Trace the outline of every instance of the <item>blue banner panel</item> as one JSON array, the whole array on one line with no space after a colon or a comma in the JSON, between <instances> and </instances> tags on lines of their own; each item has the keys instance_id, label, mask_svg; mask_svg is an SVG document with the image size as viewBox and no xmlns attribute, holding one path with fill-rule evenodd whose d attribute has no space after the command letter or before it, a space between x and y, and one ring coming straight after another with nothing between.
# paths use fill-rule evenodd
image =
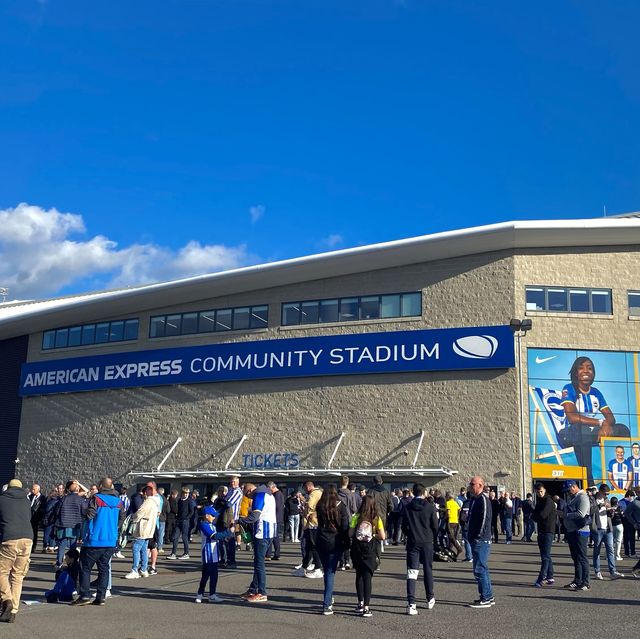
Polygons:
<instances>
[{"instance_id":1,"label":"blue banner panel","mask_svg":"<svg viewBox=\"0 0 640 639\"><path fill-rule=\"evenodd\" d=\"M86 391L102 389L276 378L404 372L502 368L515 367L513 333L509 326L479 327L371 333L241 342L108 354L98 356L53 360L24 364L21 373L20 396Z\"/></svg>"}]
</instances>

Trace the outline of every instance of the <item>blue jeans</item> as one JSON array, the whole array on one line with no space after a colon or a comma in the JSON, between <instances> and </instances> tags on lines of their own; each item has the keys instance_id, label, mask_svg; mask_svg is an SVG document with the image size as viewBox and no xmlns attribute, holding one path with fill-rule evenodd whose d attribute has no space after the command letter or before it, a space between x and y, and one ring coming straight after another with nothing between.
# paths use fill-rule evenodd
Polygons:
<instances>
[{"instance_id":1,"label":"blue jeans","mask_svg":"<svg viewBox=\"0 0 640 639\"><path fill-rule=\"evenodd\" d=\"M587 555L589 534L581 534L577 531L567 532L567 540L572 560L575 568L574 577L574 581L577 586L589 585L589 567Z\"/></svg>"},{"instance_id":2,"label":"blue jeans","mask_svg":"<svg viewBox=\"0 0 640 639\"><path fill-rule=\"evenodd\" d=\"M613 545L613 533L602 529L598 529L596 539L594 540L593 559L593 567L596 573L600 571L600 552L603 541L604 542L607 558L608 569L610 574L614 574L616 571L615 557Z\"/></svg>"},{"instance_id":3,"label":"blue jeans","mask_svg":"<svg viewBox=\"0 0 640 639\"><path fill-rule=\"evenodd\" d=\"M526 541L531 541L531 539L535 529L535 523L533 519L525 519L524 523L525 533L524 537Z\"/></svg>"},{"instance_id":4,"label":"blue jeans","mask_svg":"<svg viewBox=\"0 0 640 639\"><path fill-rule=\"evenodd\" d=\"M140 571L147 571L148 567L148 557L147 553L148 543L149 539L139 539L137 538L133 540L132 551L132 570L138 572L138 566L141 566Z\"/></svg>"},{"instance_id":5,"label":"blue jeans","mask_svg":"<svg viewBox=\"0 0 640 639\"><path fill-rule=\"evenodd\" d=\"M341 548L331 553L320 553L321 562L324 573L324 583L323 606L325 609L332 605L333 590L336 570L339 562L343 555L343 549Z\"/></svg>"},{"instance_id":6,"label":"blue jeans","mask_svg":"<svg viewBox=\"0 0 640 639\"><path fill-rule=\"evenodd\" d=\"M172 554L177 554L178 543L181 535L183 543L184 554L189 554L189 540L190 520L177 520L172 539L173 544L172 549Z\"/></svg>"},{"instance_id":7,"label":"blue jeans","mask_svg":"<svg viewBox=\"0 0 640 639\"><path fill-rule=\"evenodd\" d=\"M505 531L507 543L512 541L513 526L513 522L512 517L505 516L503 522L503 526Z\"/></svg>"},{"instance_id":8,"label":"blue jeans","mask_svg":"<svg viewBox=\"0 0 640 639\"><path fill-rule=\"evenodd\" d=\"M465 551L465 561L472 560L472 550L471 545L468 540L468 537L466 528L462 528L462 538Z\"/></svg>"},{"instance_id":9,"label":"blue jeans","mask_svg":"<svg viewBox=\"0 0 640 639\"><path fill-rule=\"evenodd\" d=\"M289 527L290 531L291 539L292 542L298 541L299 537L298 532L299 534L300 516L301 515L298 514L294 515L289 515L288 520Z\"/></svg>"},{"instance_id":10,"label":"blue jeans","mask_svg":"<svg viewBox=\"0 0 640 639\"><path fill-rule=\"evenodd\" d=\"M250 592L266 595L266 577L265 558L267 550L271 543L271 539L260 539L254 538L252 541L254 552L254 569L253 578L249 588Z\"/></svg>"},{"instance_id":11,"label":"blue jeans","mask_svg":"<svg viewBox=\"0 0 640 639\"><path fill-rule=\"evenodd\" d=\"M480 595L480 599L485 601L491 599L493 596L488 563L491 543L487 541L475 541L471 543L473 564L473 572L478 584L478 590Z\"/></svg>"},{"instance_id":12,"label":"blue jeans","mask_svg":"<svg viewBox=\"0 0 640 639\"><path fill-rule=\"evenodd\" d=\"M537 581L540 582L547 579L553 579L554 575L554 569L551 555L554 533L539 533L537 539L541 560L541 567Z\"/></svg>"},{"instance_id":13,"label":"blue jeans","mask_svg":"<svg viewBox=\"0 0 640 639\"><path fill-rule=\"evenodd\" d=\"M76 549L77 543L77 537L65 537L57 540L58 546L56 562L58 565L62 565L64 562L64 557L68 549Z\"/></svg>"},{"instance_id":14,"label":"blue jeans","mask_svg":"<svg viewBox=\"0 0 640 639\"><path fill-rule=\"evenodd\" d=\"M164 542L165 533L166 525L166 521L159 521L158 524L158 540L157 544L158 550L161 550L163 546Z\"/></svg>"}]
</instances>

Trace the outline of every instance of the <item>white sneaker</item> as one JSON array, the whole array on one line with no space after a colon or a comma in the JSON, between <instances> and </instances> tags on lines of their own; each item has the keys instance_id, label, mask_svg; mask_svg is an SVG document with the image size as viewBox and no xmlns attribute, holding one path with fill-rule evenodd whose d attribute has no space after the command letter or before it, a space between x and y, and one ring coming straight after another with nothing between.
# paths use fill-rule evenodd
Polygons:
<instances>
[{"instance_id":1,"label":"white sneaker","mask_svg":"<svg viewBox=\"0 0 640 639\"><path fill-rule=\"evenodd\" d=\"M141 570L139 574L140 574L140 577L144 578L148 578L149 576L149 572L144 570Z\"/></svg>"},{"instance_id":2,"label":"white sneaker","mask_svg":"<svg viewBox=\"0 0 640 639\"><path fill-rule=\"evenodd\" d=\"M173 552L166 557L167 560L176 560L177 558L177 557Z\"/></svg>"},{"instance_id":3,"label":"white sneaker","mask_svg":"<svg viewBox=\"0 0 640 639\"><path fill-rule=\"evenodd\" d=\"M618 556L614 559L617 561L623 561L623 558L620 556Z\"/></svg>"},{"instance_id":4,"label":"white sneaker","mask_svg":"<svg viewBox=\"0 0 640 639\"><path fill-rule=\"evenodd\" d=\"M624 578L624 574L621 573L617 571L614 571L616 572L611 573L610 577L612 581L613 580Z\"/></svg>"},{"instance_id":5,"label":"white sneaker","mask_svg":"<svg viewBox=\"0 0 640 639\"><path fill-rule=\"evenodd\" d=\"M435 598L431 598L431 599L427 601L427 608L430 610L434 608L435 604Z\"/></svg>"},{"instance_id":6,"label":"white sneaker","mask_svg":"<svg viewBox=\"0 0 640 639\"><path fill-rule=\"evenodd\" d=\"M604 579L602 573L598 571L598 572L595 573L595 578L598 580L602 580Z\"/></svg>"},{"instance_id":7,"label":"white sneaker","mask_svg":"<svg viewBox=\"0 0 640 639\"><path fill-rule=\"evenodd\" d=\"M198 593L195 598L195 603L202 603L202 602L204 595Z\"/></svg>"},{"instance_id":8,"label":"white sneaker","mask_svg":"<svg viewBox=\"0 0 640 639\"><path fill-rule=\"evenodd\" d=\"M161 549L158 549L158 554L163 555L161 554L165 554L165 552L163 548L159 548Z\"/></svg>"},{"instance_id":9,"label":"white sneaker","mask_svg":"<svg viewBox=\"0 0 640 639\"><path fill-rule=\"evenodd\" d=\"M125 557L121 551L119 551L112 555L116 558L120 559L124 559Z\"/></svg>"},{"instance_id":10,"label":"white sneaker","mask_svg":"<svg viewBox=\"0 0 640 639\"><path fill-rule=\"evenodd\" d=\"M187 554L183 554L183 555L178 558L184 560L190 559L190 556Z\"/></svg>"},{"instance_id":11,"label":"white sneaker","mask_svg":"<svg viewBox=\"0 0 640 639\"><path fill-rule=\"evenodd\" d=\"M211 603L219 603L223 601L223 599L219 596L216 594L212 594L214 595L209 595L208 600Z\"/></svg>"},{"instance_id":12,"label":"white sneaker","mask_svg":"<svg viewBox=\"0 0 640 639\"><path fill-rule=\"evenodd\" d=\"M296 570L301 568L303 567L303 563L301 563L299 564L294 567Z\"/></svg>"},{"instance_id":13,"label":"white sneaker","mask_svg":"<svg viewBox=\"0 0 640 639\"><path fill-rule=\"evenodd\" d=\"M111 590L109 589L107 589L105 593L105 599L107 598L111 598L112 596Z\"/></svg>"},{"instance_id":14,"label":"white sneaker","mask_svg":"<svg viewBox=\"0 0 640 639\"><path fill-rule=\"evenodd\" d=\"M308 571L313 571L315 569L315 565L312 563L310 563L307 568Z\"/></svg>"},{"instance_id":15,"label":"white sneaker","mask_svg":"<svg viewBox=\"0 0 640 639\"><path fill-rule=\"evenodd\" d=\"M417 615L418 613L417 607L415 603L411 604L407 604L407 615Z\"/></svg>"},{"instance_id":16,"label":"white sneaker","mask_svg":"<svg viewBox=\"0 0 640 639\"><path fill-rule=\"evenodd\" d=\"M304 576L307 578L312 578L310 579L317 578L323 578L323 571L320 569L316 569L311 571L307 571Z\"/></svg>"},{"instance_id":17,"label":"white sneaker","mask_svg":"<svg viewBox=\"0 0 640 639\"><path fill-rule=\"evenodd\" d=\"M133 570L132 571L123 577L126 579L136 579L140 578L140 574L137 571Z\"/></svg>"}]
</instances>

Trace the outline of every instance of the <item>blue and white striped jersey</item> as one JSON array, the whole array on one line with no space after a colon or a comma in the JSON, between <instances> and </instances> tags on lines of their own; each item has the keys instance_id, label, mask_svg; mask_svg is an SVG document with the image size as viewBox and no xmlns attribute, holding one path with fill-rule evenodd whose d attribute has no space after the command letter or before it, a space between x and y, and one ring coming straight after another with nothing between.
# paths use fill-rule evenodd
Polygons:
<instances>
[{"instance_id":1,"label":"blue and white striped jersey","mask_svg":"<svg viewBox=\"0 0 640 639\"><path fill-rule=\"evenodd\" d=\"M254 523L253 536L257 539L271 539L276 536L277 532L276 505L275 499L271 492L261 492L259 488L253 497L252 510L260 510L260 515L258 521Z\"/></svg>"},{"instance_id":2,"label":"blue and white striped jersey","mask_svg":"<svg viewBox=\"0 0 640 639\"><path fill-rule=\"evenodd\" d=\"M210 523L203 521L199 523L199 528L201 535L201 559L203 564L219 563L218 542L216 538L217 531L214 523Z\"/></svg>"},{"instance_id":3,"label":"blue and white striped jersey","mask_svg":"<svg viewBox=\"0 0 640 639\"><path fill-rule=\"evenodd\" d=\"M635 458L637 457L630 456L626 461L630 468L633 473L632 487L640 486L640 458Z\"/></svg>"},{"instance_id":4,"label":"blue and white striped jersey","mask_svg":"<svg viewBox=\"0 0 640 639\"><path fill-rule=\"evenodd\" d=\"M617 488L624 489L628 481L628 476L630 468L626 461L618 462L615 458L609 462L608 472L612 475L613 481Z\"/></svg>"},{"instance_id":5,"label":"blue and white striped jersey","mask_svg":"<svg viewBox=\"0 0 640 639\"><path fill-rule=\"evenodd\" d=\"M242 489L239 487L235 488L230 488L226 496L226 500L232 509L234 522L239 518L239 514L240 506L243 495Z\"/></svg>"}]
</instances>

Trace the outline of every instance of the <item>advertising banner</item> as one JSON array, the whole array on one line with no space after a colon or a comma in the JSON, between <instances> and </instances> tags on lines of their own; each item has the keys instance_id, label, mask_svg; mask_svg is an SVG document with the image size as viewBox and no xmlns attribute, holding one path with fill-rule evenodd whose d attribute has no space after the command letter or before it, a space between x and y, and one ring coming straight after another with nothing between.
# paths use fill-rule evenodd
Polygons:
<instances>
[{"instance_id":1,"label":"advertising banner","mask_svg":"<svg viewBox=\"0 0 640 639\"><path fill-rule=\"evenodd\" d=\"M117 388L295 377L473 369L490 369L514 367L514 344L513 333L509 326L479 327L386 332L241 342L119 353L27 363L22 366L20 392L23 396Z\"/></svg>"},{"instance_id":2,"label":"advertising banner","mask_svg":"<svg viewBox=\"0 0 640 639\"><path fill-rule=\"evenodd\" d=\"M532 473L535 478L567 479L584 477L590 486L606 483L612 491L624 492L631 486L640 485L640 451L638 425L640 410L640 370L638 353L629 352L528 349L528 364L529 413Z\"/></svg>"}]
</instances>

